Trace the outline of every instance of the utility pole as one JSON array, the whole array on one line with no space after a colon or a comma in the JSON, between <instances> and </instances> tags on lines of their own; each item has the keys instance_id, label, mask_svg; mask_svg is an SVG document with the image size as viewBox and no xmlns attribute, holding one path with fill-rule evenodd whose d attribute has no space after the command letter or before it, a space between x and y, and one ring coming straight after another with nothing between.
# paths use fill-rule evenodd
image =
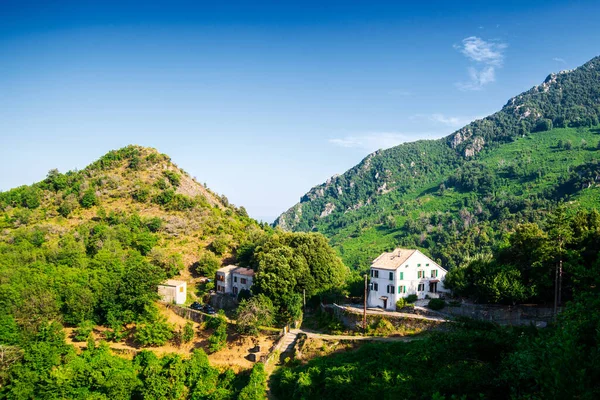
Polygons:
<instances>
[{"instance_id":1,"label":"utility pole","mask_svg":"<svg viewBox=\"0 0 600 400\"><path fill-rule=\"evenodd\" d=\"M558 265L555 269L555 273L554 302L554 321L556 321L557 315L558 292L558 273L559 275L558 269Z\"/></svg>"},{"instance_id":2,"label":"utility pole","mask_svg":"<svg viewBox=\"0 0 600 400\"><path fill-rule=\"evenodd\" d=\"M365 274L364 277L364 299L363 318L362 324L363 326L363 334L366 334L366 319L367 299L367 285L368 287L367 280L368 282L367 274Z\"/></svg>"},{"instance_id":3,"label":"utility pole","mask_svg":"<svg viewBox=\"0 0 600 400\"><path fill-rule=\"evenodd\" d=\"M303 289L303 301L304 313L306 310L306 296L305 289Z\"/></svg>"}]
</instances>

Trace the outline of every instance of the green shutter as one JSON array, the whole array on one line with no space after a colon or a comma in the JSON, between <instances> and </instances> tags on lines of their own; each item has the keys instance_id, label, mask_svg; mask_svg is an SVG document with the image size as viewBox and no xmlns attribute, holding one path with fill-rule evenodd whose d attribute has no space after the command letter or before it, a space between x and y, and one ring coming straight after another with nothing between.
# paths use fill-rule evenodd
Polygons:
<instances>
[{"instance_id":1,"label":"green shutter","mask_svg":"<svg viewBox=\"0 0 600 400\"><path fill-rule=\"evenodd\" d=\"M400 280L403 280L403 272L400 272Z\"/></svg>"}]
</instances>

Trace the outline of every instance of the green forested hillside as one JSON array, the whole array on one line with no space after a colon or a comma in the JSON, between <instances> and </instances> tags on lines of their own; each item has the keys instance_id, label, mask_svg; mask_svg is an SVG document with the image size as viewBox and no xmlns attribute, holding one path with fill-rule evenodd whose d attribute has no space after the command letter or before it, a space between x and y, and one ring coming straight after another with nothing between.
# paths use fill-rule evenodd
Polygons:
<instances>
[{"instance_id":1,"label":"green forested hillside","mask_svg":"<svg viewBox=\"0 0 600 400\"><path fill-rule=\"evenodd\" d=\"M211 367L202 349L197 349L189 360L174 354L160 358L149 352L141 352L132 360L114 356L105 343L96 347L93 336L89 336L94 325L104 325L104 339L108 341L134 340L142 346L167 342L175 334L156 308L157 284L167 278L179 275L184 279L188 278L201 258L209 253L217 260L230 258L241 241L270 230L248 217L244 209L235 207L197 183L165 156L152 149L131 146L109 153L83 170L64 173L52 170L44 181L0 194L0 398L21 399L33 398L106 399L142 398L155 399L203 398L212 395L222 398L235 398L247 380L245 376ZM87 350L80 354L65 342L64 326L77 327L75 341L88 341Z\"/></svg>"},{"instance_id":2,"label":"green forested hillside","mask_svg":"<svg viewBox=\"0 0 600 400\"><path fill-rule=\"evenodd\" d=\"M444 139L409 143L371 154L354 168L314 188L302 198L300 202L278 218L276 225L289 230L319 231L327 235L348 265L360 270L366 268L375 256L396 246L418 247L451 269L472 255L493 250L518 223L543 221L546 214L562 201L566 201L570 209L595 207L599 205L598 169L600 131L597 127L600 108L600 58L595 58L576 70L550 75L544 83L512 99L498 113L472 123Z\"/></svg>"}]
</instances>

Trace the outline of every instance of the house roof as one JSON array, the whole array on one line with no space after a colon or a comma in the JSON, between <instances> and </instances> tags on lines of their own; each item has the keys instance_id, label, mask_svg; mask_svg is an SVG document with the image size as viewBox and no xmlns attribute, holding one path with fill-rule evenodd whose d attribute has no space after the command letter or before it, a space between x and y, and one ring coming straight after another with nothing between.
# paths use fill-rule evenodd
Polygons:
<instances>
[{"instance_id":1,"label":"house roof","mask_svg":"<svg viewBox=\"0 0 600 400\"><path fill-rule=\"evenodd\" d=\"M223 267L217 270L217 274L219 272L224 273L228 273L235 269L239 268L238 266L234 265L229 265L224 267Z\"/></svg>"},{"instance_id":2,"label":"house roof","mask_svg":"<svg viewBox=\"0 0 600 400\"><path fill-rule=\"evenodd\" d=\"M391 252L383 253L373 261L371 266L372 268L388 270L395 270L402 265L418 250L411 249L407 249L397 248Z\"/></svg>"},{"instance_id":3,"label":"house roof","mask_svg":"<svg viewBox=\"0 0 600 400\"><path fill-rule=\"evenodd\" d=\"M241 267L239 267L235 269L231 272L238 274L251 277L254 276L254 270L247 268Z\"/></svg>"},{"instance_id":4,"label":"house roof","mask_svg":"<svg viewBox=\"0 0 600 400\"><path fill-rule=\"evenodd\" d=\"M172 286L174 287L182 285L187 283L185 281L175 280L170 279L165 281L164 281L159 285L164 286Z\"/></svg>"}]
</instances>

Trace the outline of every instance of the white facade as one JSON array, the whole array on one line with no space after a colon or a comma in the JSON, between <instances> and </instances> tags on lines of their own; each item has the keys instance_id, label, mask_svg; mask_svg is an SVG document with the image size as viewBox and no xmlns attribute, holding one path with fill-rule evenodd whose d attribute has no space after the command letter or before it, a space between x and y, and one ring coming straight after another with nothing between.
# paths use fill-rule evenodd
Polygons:
<instances>
[{"instance_id":1,"label":"white facade","mask_svg":"<svg viewBox=\"0 0 600 400\"><path fill-rule=\"evenodd\" d=\"M183 304L186 302L187 296L187 285L185 281L172 280L168 280L158 285L158 293L160 297L161 295L161 300L168 303Z\"/></svg>"},{"instance_id":2,"label":"white facade","mask_svg":"<svg viewBox=\"0 0 600 400\"><path fill-rule=\"evenodd\" d=\"M248 268L238 267L234 265L230 265L222 268L217 271L216 278L216 285L215 285L217 293L226 294L230 294L237 296L239 292L245 289L249 291L253 283L254 271Z\"/></svg>"},{"instance_id":3,"label":"white facade","mask_svg":"<svg viewBox=\"0 0 600 400\"><path fill-rule=\"evenodd\" d=\"M237 296L241 290L250 290L253 282L254 271L244 268L238 268L232 271L232 294Z\"/></svg>"},{"instance_id":4,"label":"white facade","mask_svg":"<svg viewBox=\"0 0 600 400\"><path fill-rule=\"evenodd\" d=\"M383 254L373 261L370 271L370 282L367 302L369 307L378 307L390 310L396 310L396 301L411 294L416 294L420 300L428 296L436 299L440 294L450 292L442 285L447 271L435 262L418 250L397 249L392 252Z\"/></svg>"}]
</instances>

